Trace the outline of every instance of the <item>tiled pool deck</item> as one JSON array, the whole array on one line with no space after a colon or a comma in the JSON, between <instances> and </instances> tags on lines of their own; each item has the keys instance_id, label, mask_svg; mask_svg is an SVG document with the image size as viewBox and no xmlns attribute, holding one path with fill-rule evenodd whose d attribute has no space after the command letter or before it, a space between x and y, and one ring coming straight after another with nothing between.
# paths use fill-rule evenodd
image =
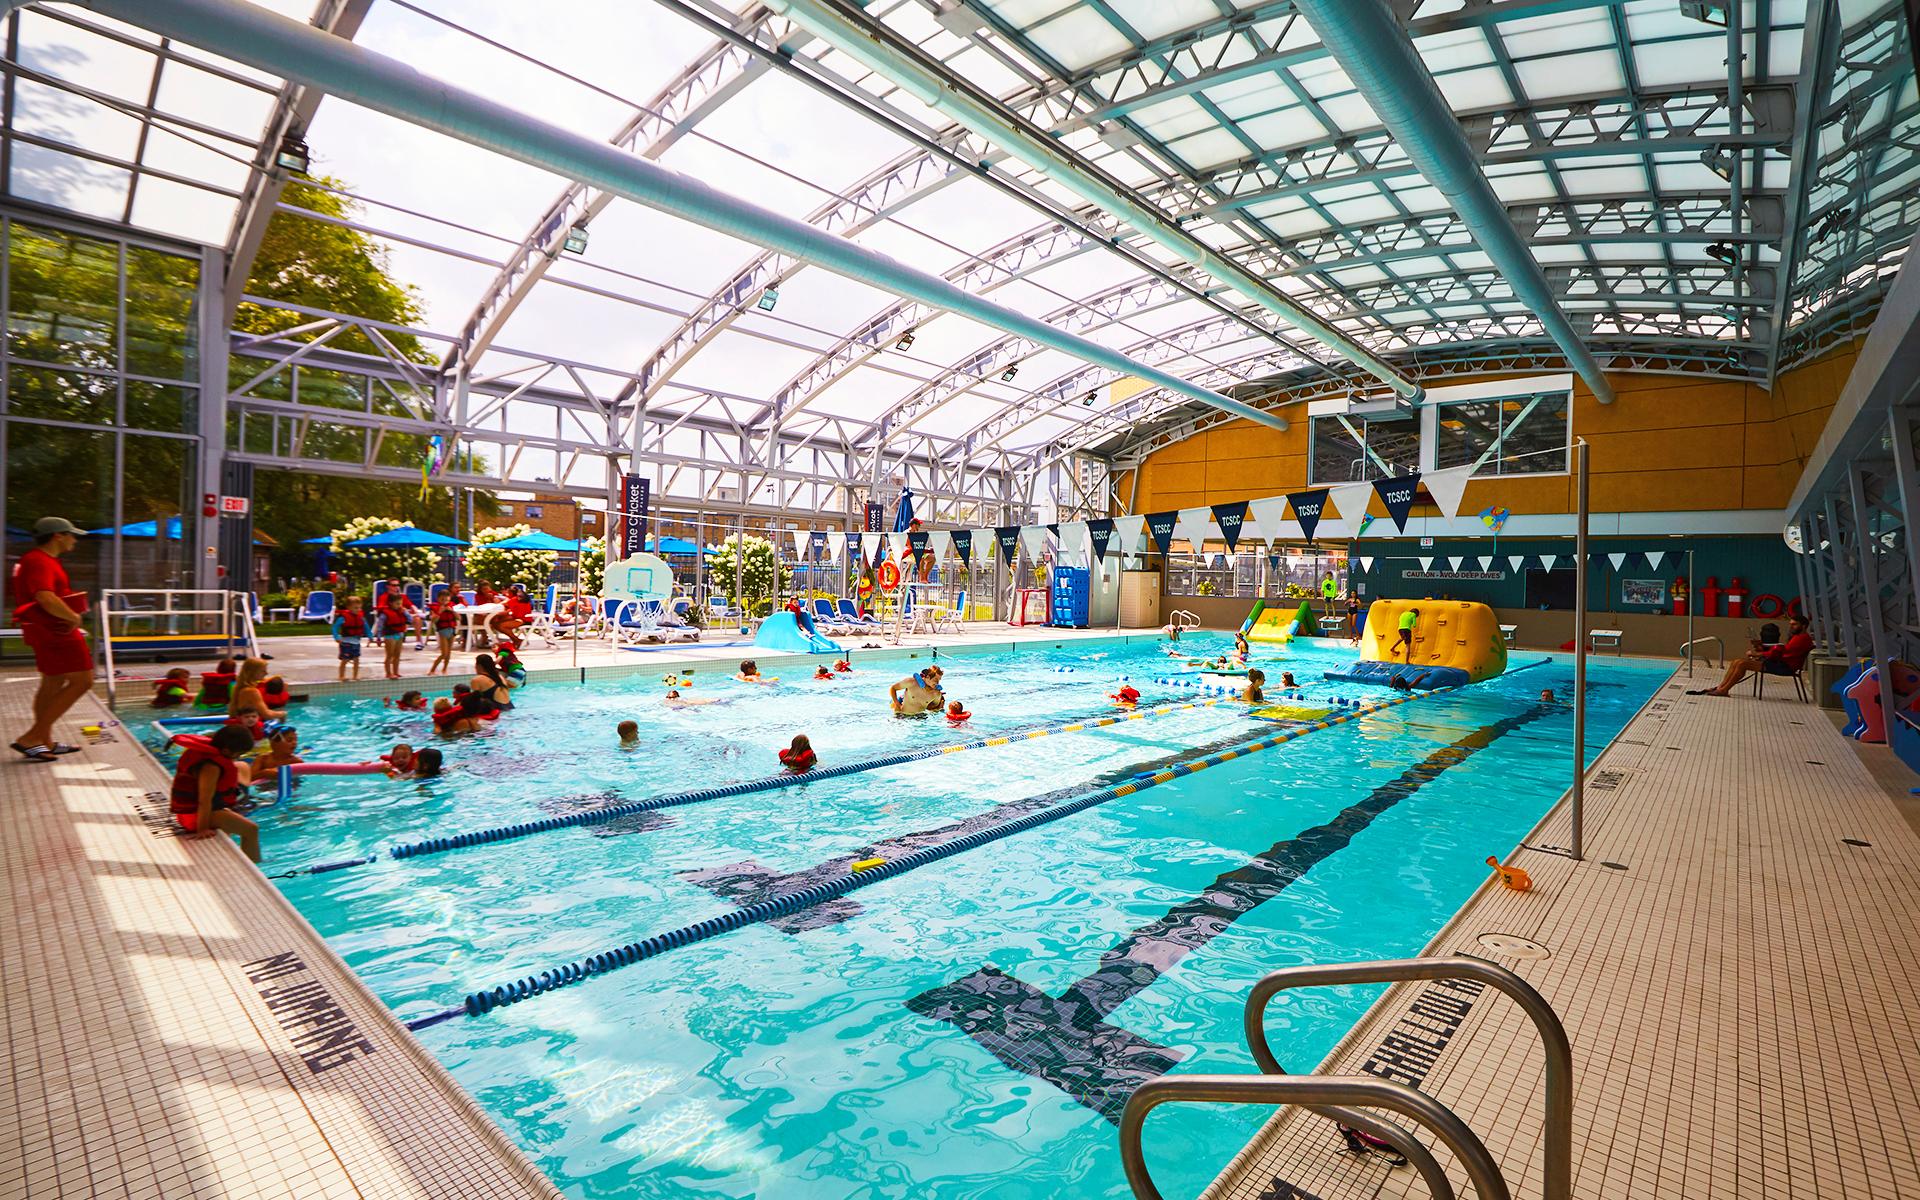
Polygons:
<instances>
[{"instance_id":1,"label":"tiled pool deck","mask_svg":"<svg viewBox=\"0 0 1920 1200\"><path fill-rule=\"evenodd\" d=\"M1540 987L1568 1025L1575 1054L1575 1194L1581 1197L1920 1197L1920 1038L1913 1000L1920 978L1920 839L1861 760L1818 710L1783 699L1697 699L1664 690L1601 758L1588 802L1588 862L1523 850L1534 892L1482 891L1432 948L1494 956ZM501 1197L554 1195L551 1188L226 839L182 840L164 819L164 775L119 728L54 765L0 764L9 828L1 861L8 907L0 918L7 1082L0 1094L0 1197ZM1539 1195L1541 1057L1531 1025L1490 993L1477 999L1425 1071L1423 1086L1465 1117L1500 1160L1516 1198ZM1284 1112L1213 1188L1214 1197L1424 1196L1413 1172L1342 1154L1324 1119ZM1406 1014L1421 989L1394 989L1326 1064L1325 1070L1356 1070ZM0 720L21 726L32 681L15 670L0 679ZM1478 940L1485 933L1517 934L1549 948L1545 960L1502 958ZM90 697L62 725L68 741L105 713ZM739 657L740 648L710 646L646 659ZM1063 638L1052 630L975 635L962 642ZM1565 844L1565 816L1556 812L1531 841ZM639 656L624 651L590 664L603 669ZM540 651L529 666L573 669Z\"/></svg>"}]
</instances>

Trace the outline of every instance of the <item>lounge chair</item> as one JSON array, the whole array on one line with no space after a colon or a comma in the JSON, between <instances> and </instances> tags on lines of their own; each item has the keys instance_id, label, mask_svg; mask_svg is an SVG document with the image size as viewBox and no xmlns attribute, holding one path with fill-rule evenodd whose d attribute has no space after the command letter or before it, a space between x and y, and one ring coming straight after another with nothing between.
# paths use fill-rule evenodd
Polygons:
<instances>
[{"instance_id":1,"label":"lounge chair","mask_svg":"<svg viewBox=\"0 0 1920 1200\"><path fill-rule=\"evenodd\" d=\"M823 597L816 597L812 603L812 615L815 625L823 634L832 635L850 633L853 629L842 616L834 610L832 602Z\"/></svg>"},{"instance_id":2,"label":"lounge chair","mask_svg":"<svg viewBox=\"0 0 1920 1200\"><path fill-rule=\"evenodd\" d=\"M426 601L426 589L422 584L415 582L408 582L403 587L403 594L407 600L417 608L424 608Z\"/></svg>"},{"instance_id":3,"label":"lounge chair","mask_svg":"<svg viewBox=\"0 0 1920 1200\"><path fill-rule=\"evenodd\" d=\"M331 624L335 614L335 594L329 590L316 590L308 593L297 619L303 621L318 621Z\"/></svg>"},{"instance_id":4,"label":"lounge chair","mask_svg":"<svg viewBox=\"0 0 1920 1200\"><path fill-rule=\"evenodd\" d=\"M882 623L870 614L862 614L852 599L842 597L837 602L843 626L849 633L870 633L880 631L883 627Z\"/></svg>"}]
</instances>

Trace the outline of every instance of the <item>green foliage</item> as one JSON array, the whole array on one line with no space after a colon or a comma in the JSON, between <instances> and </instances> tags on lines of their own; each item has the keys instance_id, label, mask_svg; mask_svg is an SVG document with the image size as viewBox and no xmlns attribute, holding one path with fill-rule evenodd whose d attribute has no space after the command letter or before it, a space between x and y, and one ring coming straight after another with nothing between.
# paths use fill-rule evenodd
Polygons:
<instances>
[{"instance_id":1,"label":"green foliage","mask_svg":"<svg viewBox=\"0 0 1920 1200\"><path fill-rule=\"evenodd\" d=\"M353 577L357 583L368 584L375 580L396 577L406 580L432 578L438 564L440 553L432 548L392 548L342 549L348 543L396 528L413 527L411 523L384 516L362 516L351 519L330 532L341 569Z\"/></svg>"},{"instance_id":2,"label":"green foliage","mask_svg":"<svg viewBox=\"0 0 1920 1200\"><path fill-rule=\"evenodd\" d=\"M606 556L605 539L601 537L583 538L581 543L582 549L578 557L578 581L575 592L582 596L599 596L604 576Z\"/></svg>"},{"instance_id":3,"label":"green foliage","mask_svg":"<svg viewBox=\"0 0 1920 1200\"><path fill-rule=\"evenodd\" d=\"M710 560L708 578L710 587L733 603L739 602L743 612L752 615L770 614L774 608L775 571L778 570L779 591L784 595L790 588L793 573L786 565L778 562L772 543L766 539L749 534L744 536L744 551L740 534L735 534L722 543L717 554ZM737 573L739 577L739 597L734 594Z\"/></svg>"},{"instance_id":4,"label":"green foliage","mask_svg":"<svg viewBox=\"0 0 1920 1200\"><path fill-rule=\"evenodd\" d=\"M527 523L512 526L477 530L472 537L473 544L466 554L465 566L468 577L501 587L519 583L531 589L545 587L557 556L554 552L494 549L491 544L526 535L532 531Z\"/></svg>"}]
</instances>

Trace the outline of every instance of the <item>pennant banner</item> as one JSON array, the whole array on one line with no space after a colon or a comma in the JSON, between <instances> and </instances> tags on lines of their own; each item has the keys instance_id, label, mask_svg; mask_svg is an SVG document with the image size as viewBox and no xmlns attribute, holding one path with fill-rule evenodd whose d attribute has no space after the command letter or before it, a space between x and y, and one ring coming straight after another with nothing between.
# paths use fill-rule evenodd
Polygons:
<instances>
[{"instance_id":1,"label":"pennant banner","mask_svg":"<svg viewBox=\"0 0 1920 1200\"><path fill-rule=\"evenodd\" d=\"M1362 482L1338 486L1329 490L1329 500L1340 516L1351 521L1356 529L1363 532L1370 501L1375 493L1372 483Z\"/></svg>"},{"instance_id":2,"label":"pennant banner","mask_svg":"<svg viewBox=\"0 0 1920 1200\"><path fill-rule=\"evenodd\" d=\"M1095 519L1086 523L1092 549L1092 555L1095 562L1103 561L1108 555L1116 525L1115 519Z\"/></svg>"},{"instance_id":3,"label":"pennant banner","mask_svg":"<svg viewBox=\"0 0 1920 1200\"><path fill-rule=\"evenodd\" d=\"M1355 560L1359 563L1361 573L1370 573L1375 558L1368 556L1366 557L1360 557Z\"/></svg>"},{"instance_id":4,"label":"pennant banner","mask_svg":"<svg viewBox=\"0 0 1920 1200\"><path fill-rule=\"evenodd\" d=\"M952 532L950 536L952 545L963 566L971 566L971 555L973 535L971 530L958 530Z\"/></svg>"},{"instance_id":5,"label":"pennant banner","mask_svg":"<svg viewBox=\"0 0 1920 1200\"><path fill-rule=\"evenodd\" d=\"M1416 472L1411 474L1375 480L1372 485L1375 491L1379 495L1398 531L1404 533L1407 518L1416 499L1421 478L1420 474Z\"/></svg>"},{"instance_id":6,"label":"pennant banner","mask_svg":"<svg viewBox=\"0 0 1920 1200\"><path fill-rule=\"evenodd\" d=\"M1145 530L1147 518L1143 515L1130 515L1114 519L1114 531L1120 553L1130 556L1138 552L1141 540Z\"/></svg>"},{"instance_id":7,"label":"pennant banner","mask_svg":"<svg viewBox=\"0 0 1920 1200\"><path fill-rule=\"evenodd\" d=\"M1539 555L1543 571L1551 572L1554 568L1556 564L1558 555Z\"/></svg>"},{"instance_id":8,"label":"pennant banner","mask_svg":"<svg viewBox=\"0 0 1920 1200\"><path fill-rule=\"evenodd\" d=\"M1281 530L1288 497L1282 496L1249 501L1246 527L1242 534L1264 538L1270 541L1282 535Z\"/></svg>"},{"instance_id":9,"label":"pennant banner","mask_svg":"<svg viewBox=\"0 0 1920 1200\"><path fill-rule=\"evenodd\" d=\"M790 533L794 549L794 556L796 560L805 561L808 556L807 552L811 539L810 533L806 530L794 529Z\"/></svg>"},{"instance_id":10,"label":"pennant banner","mask_svg":"<svg viewBox=\"0 0 1920 1200\"><path fill-rule=\"evenodd\" d=\"M1010 567L1017 562L1020 526L1005 526L995 528L996 540L1004 560Z\"/></svg>"},{"instance_id":11,"label":"pennant banner","mask_svg":"<svg viewBox=\"0 0 1920 1200\"><path fill-rule=\"evenodd\" d=\"M1237 549L1249 505L1247 501L1238 501L1212 505L1212 513L1230 552Z\"/></svg>"},{"instance_id":12,"label":"pennant banner","mask_svg":"<svg viewBox=\"0 0 1920 1200\"><path fill-rule=\"evenodd\" d=\"M1475 559L1477 569L1481 572L1487 572L1491 567L1493 560L1490 556L1480 556Z\"/></svg>"},{"instance_id":13,"label":"pennant banner","mask_svg":"<svg viewBox=\"0 0 1920 1200\"><path fill-rule=\"evenodd\" d=\"M1508 557L1511 570L1517 574L1521 572L1527 555L1512 555Z\"/></svg>"},{"instance_id":14,"label":"pennant banner","mask_svg":"<svg viewBox=\"0 0 1920 1200\"><path fill-rule=\"evenodd\" d=\"M933 530L928 532L928 547L936 563L942 561L952 545L953 535L952 531L942 530Z\"/></svg>"},{"instance_id":15,"label":"pennant banner","mask_svg":"<svg viewBox=\"0 0 1920 1200\"><path fill-rule=\"evenodd\" d=\"M848 534L842 531L832 531L822 535L824 539L827 554L832 558L838 559L844 551Z\"/></svg>"},{"instance_id":16,"label":"pennant banner","mask_svg":"<svg viewBox=\"0 0 1920 1200\"><path fill-rule=\"evenodd\" d=\"M1646 552L1647 559L1652 570L1658 570L1667 552L1665 551L1656 550Z\"/></svg>"},{"instance_id":17,"label":"pennant banner","mask_svg":"<svg viewBox=\"0 0 1920 1200\"><path fill-rule=\"evenodd\" d=\"M811 557L817 560L825 556L828 544L828 535L824 532L814 531L809 533L809 550Z\"/></svg>"},{"instance_id":18,"label":"pennant banner","mask_svg":"<svg viewBox=\"0 0 1920 1200\"><path fill-rule=\"evenodd\" d=\"M1609 553L1607 557L1614 571L1617 572L1621 569L1627 556L1625 553L1617 553Z\"/></svg>"},{"instance_id":19,"label":"pennant banner","mask_svg":"<svg viewBox=\"0 0 1920 1200\"><path fill-rule=\"evenodd\" d=\"M907 537L909 549L916 564L920 564L927 555L929 548L929 535L927 531L921 530L908 531Z\"/></svg>"},{"instance_id":20,"label":"pennant banner","mask_svg":"<svg viewBox=\"0 0 1920 1200\"><path fill-rule=\"evenodd\" d=\"M1062 553L1083 554L1087 552L1088 536L1088 523L1083 521L1063 523L1060 527L1060 548Z\"/></svg>"},{"instance_id":21,"label":"pennant banner","mask_svg":"<svg viewBox=\"0 0 1920 1200\"><path fill-rule=\"evenodd\" d=\"M1450 519L1458 515L1462 498L1473 469L1470 465L1442 470L1423 476L1421 481L1443 514Z\"/></svg>"},{"instance_id":22,"label":"pennant banner","mask_svg":"<svg viewBox=\"0 0 1920 1200\"><path fill-rule=\"evenodd\" d=\"M1161 512L1146 515L1146 526L1160 554L1165 555L1169 553L1175 525L1180 515L1175 512Z\"/></svg>"},{"instance_id":23,"label":"pennant banner","mask_svg":"<svg viewBox=\"0 0 1920 1200\"><path fill-rule=\"evenodd\" d=\"M1430 571L1434 558L1431 556L1417 556L1416 559L1419 563L1423 573Z\"/></svg>"},{"instance_id":24,"label":"pennant banner","mask_svg":"<svg viewBox=\"0 0 1920 1200\"><path fill-rule=\"evenodd\" d=\"M870 568L877 566L884 541L883 535L872 532L868 532L860 534L860 544L865 565Z\"/></svg>"},{"instance_id":25,"label":"pennant banner","mask_svg":"<svg viewBox=\"0 0 1920 1200\"><path fill-rule=\"evenodd\" d=\"M1057 532L1057 526L1028 526L1020 528L1020 540L1031 560L1038 561L1045 546L1049 530Z\"/></svg>"},{"instance_id":26,"label":"pennant banner","mask_svg":"<svg viewBox=\"0 0 1920 1200\"><path fill-rule=\"evenodd\" d=\"M1438 560L1442 565L1443 572L1452 572L1456 570L1456 558L1449 556L1443 556Z\"/></svg>"},{"instance_id":27,"label":"pennant banner","mask_svg":"<svg viewBox=\"0 0 1920 1200\"><path fill-rule=\"evenodd\" d=\"M1300 525L1306 541L1313 544L1315 538L1315 532L1322 518L1329 494L1328 489L1318 489L1290 494L1285 498Z\"/></svg>"},{"instance_id":28,"label":"pennant banner","mask_svg":"<svg viewBox=\"0 0 1920 1200\"><path fill-rule=\"evenodd\" d=\"M1177 517L1174 536L1176 540L1183 540L1189 543L1192 552L1197 555L1201 552L1209 531L1211 514L1208 508L1192 508L1181 510Z\"/></svg>"}]
</instances>

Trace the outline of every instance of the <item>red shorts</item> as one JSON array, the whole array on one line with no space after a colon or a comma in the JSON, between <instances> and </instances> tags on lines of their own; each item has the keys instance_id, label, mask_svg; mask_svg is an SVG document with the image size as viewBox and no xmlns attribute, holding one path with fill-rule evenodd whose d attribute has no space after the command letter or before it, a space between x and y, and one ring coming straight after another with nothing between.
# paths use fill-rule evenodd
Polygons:
<instances>
[{"instance_id":1,"label":"red shorts","mask_svg":"<svg viewBox=\"0 0 1920 1200\"><path fill-rule=\"evenodd\" d=\"M79 629L59 630L33 623L26 623L22 630L24 640L33 651L36 669L43 676L54 676L75 673L93 673L93 663L90 648L85 635Z\"/></svg>"}]
</instances>

